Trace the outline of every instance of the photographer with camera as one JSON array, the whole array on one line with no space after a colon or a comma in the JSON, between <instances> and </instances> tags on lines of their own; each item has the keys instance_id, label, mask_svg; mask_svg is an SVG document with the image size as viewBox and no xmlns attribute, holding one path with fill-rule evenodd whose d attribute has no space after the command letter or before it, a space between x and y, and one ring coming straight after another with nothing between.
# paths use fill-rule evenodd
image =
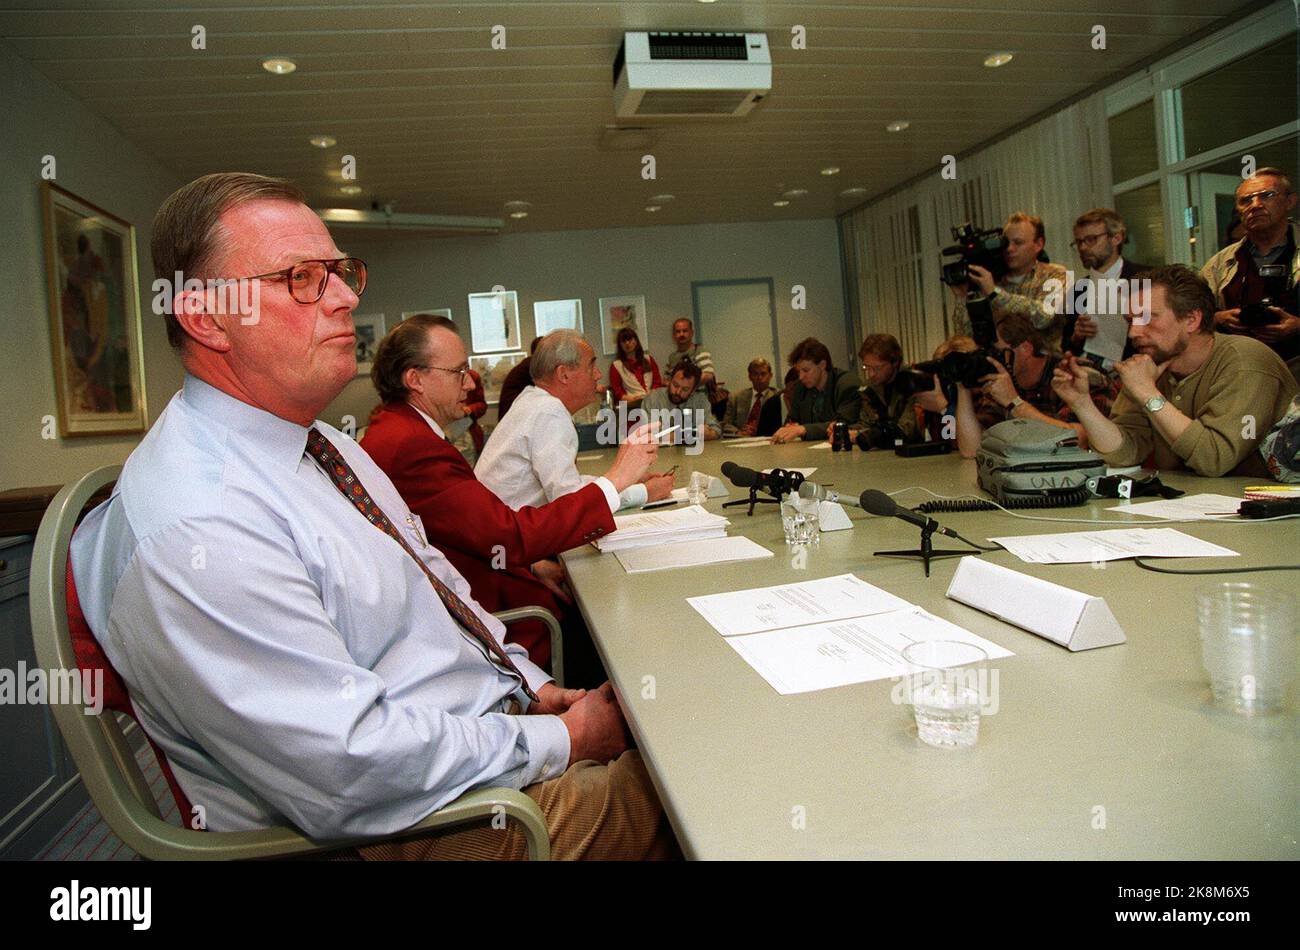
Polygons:
<instances>
[{"instance_id":1,"label":"photographer with camera","mask_svg":"<svg viewBox=\"0 0 1300 950\"><path fill-rule=\"evenodd\" d=\"M929 379L916 374L900 370L904 357L898 340L891 334L870 334L864 340L858 353L866 385L861 387L862 405L858 421L850 427L850 436L860 447L869 448L893 447L900 438L905 444L922 440L914 401L918 390L928 389Z\"/></svg>"},{"instance_id":2,"label":"photographer with camera","mask_svg":"<svg viewBox=\"0 0 1300 950\"><path fill-rule=\"evenodd\" d=\"M1201 274L1213 291L1217 308L1214 323L1219 332L1252 336L1271 347L1289 366L1294 376L1300 371L1300 278L1299 228L1288 219L1296 207L1297 197L1289 177L1276 167L1265 167L1237 187L1235 201L1245 229L1245 237L1220 251L1206 263Z\"/></svg>"},{"instance_id":3,"label":"photographer with camera","mask_svg":"<svg viewBox=\"0 0 1300 950\"><path fill-rule=\"evenodd\" d=\"M957 231L958 246L972 248L963 254L965 267L945 265L943 278L956 298L952 319L953 333L970 335L985 346L988 342L973 324L970 308L976 304L989 306L994 324L1011 315L1026 316L1042 337L1045 346L1052 355L1060 355L1065 319L1047 302L1052 293L1048 282L1055 280L1057 288L1066 286L1067 272L1063 266L1039 261L1045 242L1045 232L1041 218L1017 211L1009 216L1002 232L1003 246L1000 265L996 257L987 257L985 242L972 245ZM944 253L957 253L956 248L949 248ZM972 234L977 240L982 232Z\"/></svg>"},{"instance_id":4,"label":"photographer with camera","mask_svg":"<svg viewBox=\"0 0 1300 950\"><path fill-rule=\"evenodd\" d=\"M1081 447L1087 448L1087 431L1052 387L1053 375L1059 365L1081 374L1092 402L1103 416L1109 411L1116 389L1102 374L1076 361L1072 354L1061 356L1049 353L1042 333L1024 315L1011 315L998 322L994 347L998 359L982 351L971 354L951 354L946 359L954 368L961 362L962 375L957 386L956 433L959 453L965 458L974 458L985 430L978 416L977 396L999 407L1004 418L1028 418L1076 431ZM993 372L977 365L981 359ZM953 360L964 355L965 360Z\"/></svg>"}]
</instances>

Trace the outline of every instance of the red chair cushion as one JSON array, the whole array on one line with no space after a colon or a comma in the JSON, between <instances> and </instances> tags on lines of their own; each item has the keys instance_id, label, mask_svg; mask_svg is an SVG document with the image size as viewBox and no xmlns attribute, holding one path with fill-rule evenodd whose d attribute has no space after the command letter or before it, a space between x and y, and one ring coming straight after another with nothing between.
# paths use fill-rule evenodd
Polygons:
<instances>
[{"instance_id":1,"label":"red chair cushion","mask_svg":"<svg viewBox=\"0 0 1300 950\"><path fill-rule=\"evenodd\" d=\"M138 722L124 681L114 668L87 624L79 600L69 556L66 572L66 599L68 626L79 669L83 671L101 671L103 679L103 703L106 709L125 714ZM190 802L177 781L167 759L160 748L145 732L179 810L183 825L189 827L193 812Z\"/></svg>"}]
</instances>

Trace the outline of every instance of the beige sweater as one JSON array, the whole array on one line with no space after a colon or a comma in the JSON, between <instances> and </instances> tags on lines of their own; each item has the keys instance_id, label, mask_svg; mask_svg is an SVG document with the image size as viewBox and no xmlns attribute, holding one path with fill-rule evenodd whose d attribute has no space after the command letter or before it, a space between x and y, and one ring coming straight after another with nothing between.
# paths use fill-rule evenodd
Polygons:
<instances>
[{"instance_id":1,"label":"beige sweater","mask_svg":"<svg viewBox=\"0 0 1300 950\"><path fill-rule=\"evenodd\" d=\"M1154 462L1158 469L1187 468L1203 476L1244 475L1268 475L1258 450L1259 443L1286 410L1298 387L1285 363L1267 345L1246 336L1215 334L1210 356L1200 369L1179 380L1167 371L1157 380L1157 388L1173 406L1194 421L1172 445L1154 429L1146 409L1123 391L1115 402L1110 417L1123 433L1123 445L1104 456L1111 466L1140 465L1154 449Z\"/></svg>"}]
</instances>

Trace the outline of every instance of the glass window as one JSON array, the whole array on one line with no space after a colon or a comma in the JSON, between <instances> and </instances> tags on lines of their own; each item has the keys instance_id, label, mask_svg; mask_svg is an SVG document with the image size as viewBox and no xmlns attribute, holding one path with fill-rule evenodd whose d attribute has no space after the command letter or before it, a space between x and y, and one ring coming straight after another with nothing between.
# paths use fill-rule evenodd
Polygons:
<instances>
[{"instance_id":1,"label":"glass window","mask_svg":"<svg viewBox=\"0 0 1300 950\"><path fill-rule=\"evenodd\" d=\"M1113 182L1120 183L1157 169L1158 163L1154 105L1153 99L1111 117L1108 122L1110 157Z\"/></svg>"},{"instance_id":2,"label":"glass window","mask_svg":"<svg viewBox=\"0 0 1300 950\"><path fill-rule=\"evenodd\" d=\"M1122 250L1124 258L1141 264L1156 265L1166 262L1165 236L1160 185L1156 182L1115 196L1115 208L1127 225L1128 241Z\"/></svg>"},{"instance_id":3,"label":"glass window","mask_svg":"<svg viewBox=\"0 0 1300 950\"><path fill-rule=\"evenodd\" d=\"M1185 156L1189 158L1208 150L1295 120L1298 114L1296 33L1185 84L1181 90Z\"/></svg>"}]
</instances>

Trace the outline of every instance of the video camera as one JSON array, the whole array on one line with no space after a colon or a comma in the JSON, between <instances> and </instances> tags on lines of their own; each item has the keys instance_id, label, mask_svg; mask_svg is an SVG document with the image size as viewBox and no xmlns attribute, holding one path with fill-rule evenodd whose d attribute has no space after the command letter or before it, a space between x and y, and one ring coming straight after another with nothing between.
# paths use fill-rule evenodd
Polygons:
<instances>
[{"instance_id":1,"label":"video camera","mask_svg":"<svg viewBox=\"0 0 1300 950\"><path fill-rule=\"evenodd\" d=\"M957 256L957 260L941 262L941 281L950 286L959 286L970 283L970 266L975 265L985 268L991 273L995 281L1000 280L1008 272L1004 257L1007 242L1001 229L977 230L968 222L951 229L956 243L943 249L941 253L945 257Z\"/></svg>"}]
</instances>

